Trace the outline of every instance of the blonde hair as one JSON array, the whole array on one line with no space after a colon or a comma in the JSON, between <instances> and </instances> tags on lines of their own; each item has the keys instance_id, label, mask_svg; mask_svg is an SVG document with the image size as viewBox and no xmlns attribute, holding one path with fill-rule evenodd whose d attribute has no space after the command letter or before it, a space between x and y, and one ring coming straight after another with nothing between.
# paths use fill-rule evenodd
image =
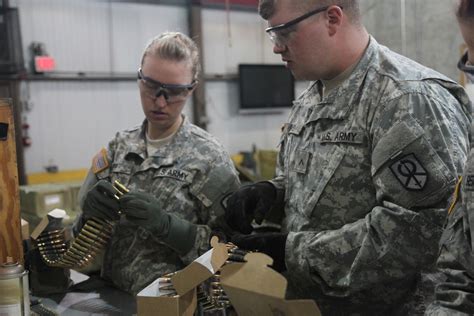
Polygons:
<instances>
[{"instance_id":1,"label":"blonde hair","mask_svg":"<svg viewBox=\"0 0 474 316\"><path fill-rule=\"evenodd\" d=\"M145 49L141 60L141 64L143 67L143 63L146 56L155 56L174 61L180 62L184 61L189 62L192 67L193 80L197 80L200 70L199 51L195 42L190 38L184 34L179 32L165 32L150 40Z\"/></svg>"}]
</instances>

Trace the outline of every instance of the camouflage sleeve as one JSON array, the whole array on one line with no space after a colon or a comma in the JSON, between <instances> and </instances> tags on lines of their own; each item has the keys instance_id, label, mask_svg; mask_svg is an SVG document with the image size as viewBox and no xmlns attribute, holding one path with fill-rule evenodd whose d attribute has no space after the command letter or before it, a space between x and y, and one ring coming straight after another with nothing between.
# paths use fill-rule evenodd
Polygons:
<instances>
[{"instance_id":1,"label":"camouflage sleeve","mask_svg":"<svg viewBox=\"0 0 474 316\"><path fill-rule=\"evenodd\" d=\"M440 253L437 263L438 268L443 274L445 278L444 282L437 285L435 293L435 302L430 308L430 315L442 315L440 311L449 311L451 316L457 312L461 314L465 313L470 315L474 314L474 254L473 249L474 215L472 211L474 207L474 150L470 152L469 162L465 169L461 186L462 187L460 195L454 194L451 209L453 210L450 214L440 242L441 246Z\"/></svg>"},{"instance_id":2,"label":"camouflage sleeve","mask_svg":"<svg viewBox=\"0 0 474 316\"><path fill-rule=\"evenodd\" d=\"M284 172L284 159L285 159L284 155L285 149L284 151L285 141L286 141L289 127L288 123L283 126L279 146L279 152L277 157L276 172L276 177L269 181L274 185L277 190L277 194L276 203L279 204L283 203L284 198L285 194L285 190L286 184Z\"/></svg>"},{"instance_id":3,"label":"camouflage sleeve","mask_svg":"<svg viewBox=\"0 0 474 316\"><path fill-rule=\"evenodd\" d=\"M96 176L95 175L92 171L93 170L89 170L85 180L82 185L78 194L79 203L81 210L82 210L84 203L85 198L87 193L94 184L98 181ZM73 233L76 237L84 225L85 221L83 217L81 212L76 218L73 225Z\"/></svg>"},{"instance_id":4,"label":"camouflage sleeve","mask_svg":"<svg viewBox=\"0 0 474 316\"><path fill-rule=\"evenodd\" d=\"M473 276L474 266L474 256L470 241L471 239L469 225L465 207L462 205L458 205L450 217L442 238L442 244L439 258L437 264L446 279L441 283L436 286L435 295L436 300L429 308L426 315L470 315L474 314L474 280Z\"/></svg>"},{"instance_id":5,"label":"camouflage sleeve","mask_svg":"<svg viewBox=\"0 0 474 316\"><path fill-rule=\"evenodd\" d=\"M221 200L228 194L238 189L240 183L234 167L230 159L216 159L209 167L208 173L199 175L194 181L190 189L192 195L196 197L200 206L199 213L200 222L197 226L197 232L194 247L186 254L181 258L185 264L188 264L209 249L209 245L211 229L215 227L217 218L223 218L224 210Z\"/></svg>"},{"instance_id":6,"label":"camouflage sleeve","mask_svg":"<svg viewBox=\"0 0 474 316\"><path fill-rule=\"evenodd\" d=\"M109 167L112 160L116 142L115 139L108 143L108 148L100 150L92 160L91 168L89 170L85 180L81 186L78 196L79 203L81 210L82 210L87 193L101 178L107 178L109 174ZM81 213L76 218L73 225L73 234L76 236L85 223Z\"/></svg>"},{"instance_id":7,"label":"camouflage sleeve","mask_svg":"<svg viewBox=\"0 0 474 316\"><path fill-rule=\"evenodd\" d=\"M378 112L373 119L370 134L372 142L371 172L377 203L373 209L368 209L365 218L345 225L339 229L319 232L290 232L286 244L286 261L289 271L308 276L329 295L348 295L383 284L412 277L423 267L433 265L438 253L438 244L446 214L445 208L467 156L469 115L463 112L459 103L445 91L446 100L438 100L421 93L407 93L380 105Z\"/></svg>"}]
</instances>

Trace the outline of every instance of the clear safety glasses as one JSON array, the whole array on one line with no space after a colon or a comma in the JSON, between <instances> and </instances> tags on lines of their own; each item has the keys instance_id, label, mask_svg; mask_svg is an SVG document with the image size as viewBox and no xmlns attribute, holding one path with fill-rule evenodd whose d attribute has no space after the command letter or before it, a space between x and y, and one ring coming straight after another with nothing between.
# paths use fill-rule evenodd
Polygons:
<instances>
[{"instance_id":1,"label":"clear safety glasses","mask_svg":"<svg viewBox=\"0 0 474 316\"><path fill-rule=\"evenodd\" d=\"M146 95L153 99L155 99L163 95L165 99L168 103L174 103L178 102L185 101L191 90L196 86L197 82L196 80L188 84L183 85L177 84L165 84L158 81L152 79L143 75L141 67L138 71L138 78L140 90Z\"/></svg>"}]
</instances>

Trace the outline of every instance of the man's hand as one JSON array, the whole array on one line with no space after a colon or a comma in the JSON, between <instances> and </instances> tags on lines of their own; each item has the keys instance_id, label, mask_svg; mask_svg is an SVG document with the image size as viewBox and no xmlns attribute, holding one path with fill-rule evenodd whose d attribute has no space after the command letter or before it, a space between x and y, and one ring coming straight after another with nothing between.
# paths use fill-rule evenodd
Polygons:
<instances>
[{"instance_id":1,"label":"man's hand","mask_svg":"<svg viewBox=\"0 0 474 316\"><path fill-rule=\"evenodd\" d=\"M116 190L111 183L105 180L100 180L89 190L84 201L83 208L83 216L85 220L87 220L93 217L108 220L116 220L120 218L119 211L119 204L117 200L114 196L116 194Z\"/></svg>"},{"instance_id":2,"label":"man's hand","mask_svg":"<svg viewBox=\"0 0 474 316\"><path fill-rule=\"evenodd\" d=\"M122 196L119 201L121 210L129 221L133 222L149 231L168 245L177 251L181 254L185 254L193 247L196 235L196 225L189 222L174 215L163 212L158 200L150 194L142 192L131 192Z\"/></svg>"},{"instance_id":3,"label":"man's hand","mask_svg":"<svg viewBox=\"0 0 474 316\"><path fill-rule=\"evenodd\" d=\"M228 225L233 229L244 234L250 234L253 229L251 225L252 221L255 219L256 223L261 224L265 216L265 215L274 204L276 196L276 188L269 182L259 182L254 184L241 187L238 191L234 192L227 200L227 206L225 214L225 219Z\"/></svg>"},{"instance_id":4,"label":"man's hand","mask_svg":"<svg viewBox=\"0 0 474 316\"><path fill-rule=\"evenodd\" d=\"M273 258L273 267L276 271L281 272L286 271L285 256L285 247L286 243L287 235L286 233L261 233L259 234L255 234L247 235L237 234L232 237L232 243L245 250L261 252L266 254Z\"/></svg>"}]
</instances>

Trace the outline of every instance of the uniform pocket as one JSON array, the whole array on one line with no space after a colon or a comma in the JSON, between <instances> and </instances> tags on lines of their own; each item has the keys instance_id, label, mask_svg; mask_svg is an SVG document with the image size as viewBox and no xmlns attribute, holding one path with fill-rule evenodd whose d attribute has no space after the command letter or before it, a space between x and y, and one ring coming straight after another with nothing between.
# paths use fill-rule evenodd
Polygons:
<instances>
[{"instance_id":1,"label":"uniform pocket","mask_svg":"<svg viewBox=\"0 0 474 316\"><path fill-rule=\"evenodd\" d=\"M310 173L314 170L315 172L314 176L310 176L308 180L312 180L313 184L309 186L310 191L305 202L305 215L310 217L329 181L333 176L344 156L345 152L340 146L323 146L328 148L328 152L324 155L320 152L315 154L311 162Z\"/></svg>"},{"instance_id":2,"label":"uniform pocket","mask_svg":"<svg viewBox=\"0 0 474 316\"><path fill-rule=\"evenodd\" d=\"M331 145L327 146L321 146L314 152L299 151L295 153L290 172L290 183L292 184L288 197L291 201L288 205L296 205L296 211L309 218L316 206L329 181L333 176L344 156L345 151L337 145Z\"/></svg>"}]
</instances>

